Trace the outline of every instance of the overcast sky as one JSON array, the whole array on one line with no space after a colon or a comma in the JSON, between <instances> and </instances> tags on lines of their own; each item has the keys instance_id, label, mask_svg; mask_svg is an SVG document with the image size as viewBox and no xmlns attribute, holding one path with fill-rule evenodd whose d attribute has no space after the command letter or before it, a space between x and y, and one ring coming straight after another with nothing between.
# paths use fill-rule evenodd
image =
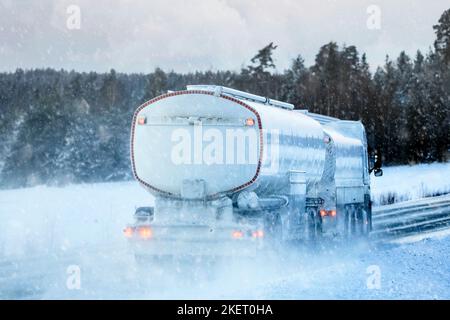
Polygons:
<instances>
[{"instance_id":1,"label":"overcast sky","mask_svg":"<svg viewBox=\"0 0 450 320\"><path fill-rule=\"evenodd\" d=\"M106 71L113 68L121 72L151 72L155 67L182 72L211 69L216 70L232 69L237 70L246 65L258 49L273 41L278 46L275 56L278 71L283 71L299 53L304 57L307 65L311 65L320 46L332 40L341 44L356 45L360 52L366 52L372 68L383 63L386 53L395 58L402 49L413 56L418 48L426 53L435 39L432 26L436 24L442 12L450 7L449 0L221 0L53 0L0 0L0 71L13 70L19 67L28 69L47 67L71 69L82 71ZM77 5L80 10L80 25L78 30L76 11L72 11L70 5Z\"/></svg>"}]
</instances>

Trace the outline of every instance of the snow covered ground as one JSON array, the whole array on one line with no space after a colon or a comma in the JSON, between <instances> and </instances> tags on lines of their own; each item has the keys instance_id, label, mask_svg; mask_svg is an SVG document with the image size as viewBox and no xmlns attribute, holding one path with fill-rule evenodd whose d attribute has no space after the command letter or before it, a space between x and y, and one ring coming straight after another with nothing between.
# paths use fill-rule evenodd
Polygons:
<instances>
[{"instance_id":1,"label":"snow covered ground","mask_svg":"<svg viewBox=\"0 0 450 320\"><path fill-rule=\"evenodd\" d=\"M140 268L135 265L130 255L118 244L116 248L100 247L89 250L76 250L60 256L51 255L42 259L14 263L13 276L2 283L1 276L7 274L0 268L0 294L2 298L95 299L312 299L450 299L450 236L440 238L427 238L421 241L403 244L362 245L349 250L343 248L315 251L300 249L286 251L281 260L271 256L263 260L225 261L217 265L209 265L201 261L197 267L190 262L182 262L176 267L159 266L154 269ZM80 287L76 289L67 285L70 278L69 270L74 267L80 269Z\"/></svg>"},{"instance_id":2,"label":"snow covered ground","mask_svg":"<svg viewBox=\"0 0 450 320\"><path fill-rule=\"evenodd\" d=\"M384 173L382 177L375 177L371 176L371 184L372 198L374 205L387 204L389 198L395 202L410 200L430 196L450 193L450 162L445 163L421 164L411 166L402 166L384 167L383 170Z\"/></svg>"},{"instance_id":3,"label":"snow covered ground","mask_svg":"<svg viewBox=\"0 0 450 320\"><path fill-rule=\"evenodd\" d=\"M420 239L416 242L385 245L364 245L350 250L338 249L313 252L297 249L287 251L282 260L275 258L265 258L264 263L252 261L219 264L213 268L199 266L197 272L192 272L190 263L182 264L174 270L162 268L155 270L144 270L137 268L127 248L121 230L129 222L135 207L151 205L154 199L134 182L74 185L61 188L44 186L24 189L0 191L0 298L249 298L356 298L360 299L383 298L450 298L450 237ZM377 203L390 192L397 192L397 199L417 198L429 193L450 191L450 164L440 164L385 168L383 178L372 178L374 199ZM67 287L68 271L72 267L80 268L81 290L72 290ZM371 289L366 285L371 273L380 271L380 287Z\"/></svg>"},{"instance_id":4,"label":"snow covered ground","mask_svg":"<svg viewBox=\"0 0 450 320\"><path fill-rule=\"evenodd\" d=\"M63 251L85 246L109 244L113 241L122 240L123 236L121 230L130 222L136 206L147 206L153 204L153 198L134 182L122 182L120 183L106 183L86 185L73 185L62 188L41 186L27 189L7 190L0 191L0 250L0 258L5 256L42 254L59 250Z\"/></svg>"}]
</instances>

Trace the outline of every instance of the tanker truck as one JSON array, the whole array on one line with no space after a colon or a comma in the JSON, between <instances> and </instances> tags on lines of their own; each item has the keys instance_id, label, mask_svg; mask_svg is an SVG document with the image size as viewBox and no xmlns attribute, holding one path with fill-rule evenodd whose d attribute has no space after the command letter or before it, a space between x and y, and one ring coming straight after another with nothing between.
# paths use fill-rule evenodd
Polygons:
<instances>
[{"instance_id":1,"label":"tanker truck","mask_svg":"<svg viewBox=\"0 0 450 320\"><path fill-rule=\"evenodd\" d=\"M329 241L323 239L366 237L371 229L370 172L374 171L376 176L383 174L379 164L371 167L365 131L361 122L343 120L295 109L291 104L221 86L205 85L189 85L185 90L168 92L139 106L133 116L131 131L131 163L134 176L141 186L154 196L154 207L137 207L133 222L123 230L137 257L185 255L204 256L251 255L265 247L273 247L288 241Z\"/></svg>"}]
</instances>

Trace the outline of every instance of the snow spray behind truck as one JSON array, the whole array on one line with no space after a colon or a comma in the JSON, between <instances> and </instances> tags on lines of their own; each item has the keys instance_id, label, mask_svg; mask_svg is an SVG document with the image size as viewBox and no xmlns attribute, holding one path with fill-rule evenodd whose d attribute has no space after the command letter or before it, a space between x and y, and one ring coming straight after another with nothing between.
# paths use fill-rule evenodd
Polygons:
<instances>
[{"instance_id":1,"label":"snow spray behind truck","mask_svg":"<svg viewBox=\"0 0 450 320\"><path fill-rule=\"evenodd\" d=\"M229 255L251 254L263 246L291 240L306 240L315 241L323 237L342 237L365 236L371 231L370 172L374 169L377 176L383 174L379 166L369 168L368 149L364 127L360 121L346 121L294 109L291 104L220 86L193 85L182 91L170 92L155 98L138 107L133 117L131 133L131 160L133 173L137 181L156 198L154 207L141 207L136 210L134 223L126 227L125 232L134 248L136 255Z\"/></svg>"}]
</instances>

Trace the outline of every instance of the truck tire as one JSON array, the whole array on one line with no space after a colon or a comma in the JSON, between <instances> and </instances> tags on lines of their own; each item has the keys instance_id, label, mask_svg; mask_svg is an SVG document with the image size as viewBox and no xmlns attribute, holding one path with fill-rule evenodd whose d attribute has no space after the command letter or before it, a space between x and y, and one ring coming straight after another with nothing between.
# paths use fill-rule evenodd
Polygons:
<instances>
[{"instance_id":1,"label":"truck tire","mask_svg":"<svg viewBox=\"0 0 450 320\"><path fill-rule=\"evenodd\" d=\"M357 237L366 237L370 230L370 222L368 212L361 206L351 204L345 206L344 231L344 235L349 239Z\"/></svg>"},{"instance_id":2,"label":"truck tire","mask_svg":"<svg viewBox=\"0 0 450 320\"><path fill-rule=\"evenodd\" d=\"M306 212L307 218L307 240L312 242L316 242L321 235L322 230L321 227L321 221L320 217L318 213L318 209L314 207L309 207Z\"/></svg>"},{"instance_id":3,"label":"truck tire","mask_svg":"<svg viewBox=\"0 0 450 320\"><path fill-rule=\"evenodd\" d=\"M370 231L370 221L368 213L366 209L361 206L357 208L357 228L358 232L357 235L363 237L367 237Z\"/></svg>"},{"instance_id":4,"label":"truck tire","mask_svg":"<svg viewBox=\"0 0 450 320\"><path fill-rule=\"evenodd\" d=\"M268 212L265 214L264 225L264 231L265 237L269 242L272 245L278 245L281 243L282 239L282 226L281 217L279 213L277 212Z\"/></svg>"},{"instance_id":5,"label":"truck tire","mask_svg":"<svg viewBox=\"0 0 450 320\"><path fill-rule=\"evenodd\" d=\"M351 239L356 233L356 212L355 208L353 204L348 204L344 206L344 234L347 239Z\"/></svg>"}]
</instances>

